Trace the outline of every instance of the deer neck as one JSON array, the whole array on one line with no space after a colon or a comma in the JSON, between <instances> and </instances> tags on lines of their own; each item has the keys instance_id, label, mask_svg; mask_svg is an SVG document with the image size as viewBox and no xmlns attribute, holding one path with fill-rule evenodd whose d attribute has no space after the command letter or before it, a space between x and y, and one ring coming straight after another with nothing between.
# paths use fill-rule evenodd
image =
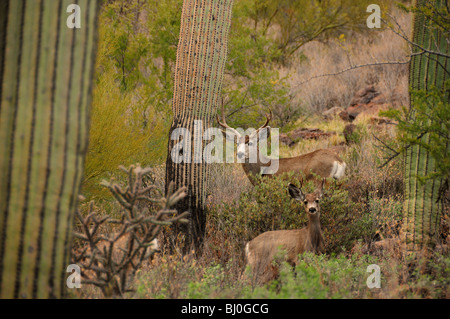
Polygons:
<instances>
[{"instance_id":1,"label":"deer neck","mask_svg":"<svg viewBox=\"0 0 450 319\"><path fill-rule=\"evenodd\" d=\"M261 155L258 148L257 157L257 161L254 163L250 163L248 158L247 158L243 164L242 162L242 166L247 176L249 176L249 174L256 175L260 174L261 172L261 168L264 167L269 167L271 164L272 159L262 154Z\"/></svg>"},{"instance_id":2,"label":"deer neck","mask_svg":"<svg viewBox=\"0 0 450 319\"><path fill-rule=\"evenodd\" d=\"M316 214L317 215L309 216L309 222L307 227L307 231L308 235L305 244L305 250L316 252L320 252L322 249L323 239L320 222L319 216Z\"/></svg>"}]
</instances>

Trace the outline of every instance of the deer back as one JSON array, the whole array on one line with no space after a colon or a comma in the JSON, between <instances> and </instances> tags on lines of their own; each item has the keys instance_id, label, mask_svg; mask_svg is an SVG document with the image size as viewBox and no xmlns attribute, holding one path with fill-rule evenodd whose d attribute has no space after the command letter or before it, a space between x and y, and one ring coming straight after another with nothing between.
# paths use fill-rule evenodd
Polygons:
<instances>
[{"instance_id":1,"label":"deer back","mask_svg":"<svg viewBox=\"0 0 450 319\"><path fill-rule=\"evenodd\" d=\"M279 169L275 175L279 175L290 171L303 172L307 175L307 179L311 177L311 172L325 178L332 177L338 179L344 175L346 165L342 159L334 152L326 149L321 149L300 156L289 158L284 158L279 160Z\"/></svg>"}]
</instances>

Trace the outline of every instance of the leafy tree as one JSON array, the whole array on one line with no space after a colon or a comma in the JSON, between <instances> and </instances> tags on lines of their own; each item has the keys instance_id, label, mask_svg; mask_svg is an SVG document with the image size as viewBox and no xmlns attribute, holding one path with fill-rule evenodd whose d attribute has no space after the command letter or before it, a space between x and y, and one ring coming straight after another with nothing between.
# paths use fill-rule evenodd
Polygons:
<instances>
[{"instance_id":1,"label":"leafy tree","mask_svg":"<svg viewBox=\"0 0 450 319\"><path fill-rule=\"evenodd\" d=\"M171 69L175 61L176 42L179 31L179 21L175 22L177 18L177 11L181 5L181 1L132 1L116 0L105 3L100 12L99 45L96 67L98 76L94 94L91 119L91 125L85 175L83 182L83 194L88 198L106 199L112 197L98 183L104 178L109 178L120 164L128 165L139 163L150 166L163 163L166 154L167 134L170 124L170 102L173 92L172 74Z\"/></svg>"}]
</instances>

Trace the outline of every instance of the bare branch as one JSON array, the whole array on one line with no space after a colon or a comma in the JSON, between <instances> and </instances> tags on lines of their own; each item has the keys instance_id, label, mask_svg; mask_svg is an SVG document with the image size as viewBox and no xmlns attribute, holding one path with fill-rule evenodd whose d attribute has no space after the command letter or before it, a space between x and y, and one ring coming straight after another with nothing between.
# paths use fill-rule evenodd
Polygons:
<instances>
[{"instance_id":1,"label":"bare branch","mask_svg":"<svg viewBox=\"0 0 450 319\"><path fill-rule=\"evenodd\" d=\"M102 184L110 190L122 208L121 216L117 219L109 216L98 218L99 214L95 212L93 202L89 203L88 214L85 218L78 210L75 217L80 224L80 231L75 231L74 236L85 246L74 251L72 258L74 263L78 264L81 269L82 283L95 285L100 288L105 296L119 295L123 296L124 292L129 291L128 283L135 273L141 266L144 261L154 255L157 250L155 243L156 237L163 226L186 222L187 212L180 214L170 208L187 195L185 187L173 192L173 185L169 185L169 190L165 198L155 199L143 195L156 187L152 186L145 186L142 182L142 177L151 171L147 169L143 169L139 165L135 167L131 165L129 169L119 168L127 174L129 185L125 186L125 192L122 187L116 183L103 181ZM152 214L149 213L149 208L140 209L138 204L142 202L159 205L160 209ZM108 225L114 228L114 232L106 235Z\"/></svg>"},{"instance_id":2,"label":"bare branch","mask_svg":"<svg viewBox=\"0 0 450 319\"><path fill-rule=\"evenodd\" d=\"M340 70L336 72L324 74L313 76L305 80L300 82L293 87L297 87L307 83L308 82L315 79L324 77L335 76L342 74L349 71L365 67L367 67L385 65L402 65L410 63L412 54L409 59L405 61L395 61L379 62L369 63L365 64L353 65L345 69ZM420 53L418 53L414 55L418 55Z\"/></svg>"},{"instance_id":3,"label":"bare branch","mask_svg":"<svg viewBox=\"0 0 450 319\"><path fill-rule=\"evenodd\" d=\"M392 27L389 24L385 19L381 18L381 21L393 32L397 35L404 39L406 42L412 46L417 48L426 53L427 53L447 58L450 58L450 55L442 52L428 49L410 40L407 36L396 30ZM397 20L388 14L395 22Z\"/></svg>"}]
</instances>

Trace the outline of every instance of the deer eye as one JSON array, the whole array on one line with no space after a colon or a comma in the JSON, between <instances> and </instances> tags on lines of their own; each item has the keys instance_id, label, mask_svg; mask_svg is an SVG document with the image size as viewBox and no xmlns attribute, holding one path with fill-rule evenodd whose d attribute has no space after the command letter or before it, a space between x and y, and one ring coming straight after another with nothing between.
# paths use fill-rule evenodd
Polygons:
<instances>
[{"instance_id":1,"label":"deer eye","mask_svg":"<svg viewBox=\"0 0 450 319\"><path fill-rule=\"evenodd\" d=\"M317 199L314 201L317 203L319 203L319 200Z\"/></svg>"},{"instance_id":2,"label":"deer eye","mask_svg":"<svg viewBox=\"0 0 450 319\"><path fill-rule=\"evenodd\" d=\"M308 203L308 201L305 200L304 203L306 206Z\"/></svg>"}]
</instances>

